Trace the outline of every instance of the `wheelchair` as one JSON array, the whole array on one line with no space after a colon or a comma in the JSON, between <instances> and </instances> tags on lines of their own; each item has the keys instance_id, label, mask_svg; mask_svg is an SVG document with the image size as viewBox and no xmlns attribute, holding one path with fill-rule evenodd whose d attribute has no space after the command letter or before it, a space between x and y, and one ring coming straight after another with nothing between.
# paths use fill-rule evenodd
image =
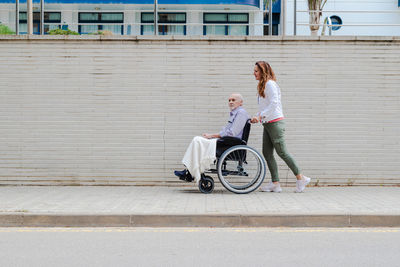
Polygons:
<instances>
[{"instance_id":1,"label":"wheelchair","mask_svg":"<svg viewBox=\"0 0 400 267\"><path fill-rule=\"evenodd\" d=\"M243 130L242 139L228 136L217 139L217 147L216 154L215 169L208 170L202 174L199 183L199 190L203 193L207 194L212 192L214 188L214 179L207 174L217 174L220 182L228 191L238 194L244 194L249 193L257 189L262 184L266 174L266 164L264 158L253 148L246 145L249 137L251 125L250 120L248 120Z\"/></svg>"}]
</instances>

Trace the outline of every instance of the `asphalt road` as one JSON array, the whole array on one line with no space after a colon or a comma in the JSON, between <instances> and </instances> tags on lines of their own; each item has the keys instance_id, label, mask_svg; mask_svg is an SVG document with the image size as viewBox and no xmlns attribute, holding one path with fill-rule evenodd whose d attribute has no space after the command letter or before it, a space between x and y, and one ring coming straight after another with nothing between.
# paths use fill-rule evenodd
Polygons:
<instances>
[{"instance_id":1,"label":"asphalt road","mask_svg":"<svg viewBox=\"0 0 400 267\"><path fill-rule=\"evenodd\" d=\"M400 228L342 228L338 229L326 228L217 228L58 228L0 228L0 266L115 266L272 266L382 266L400 266Z\"/></svg>"}]
</instances>

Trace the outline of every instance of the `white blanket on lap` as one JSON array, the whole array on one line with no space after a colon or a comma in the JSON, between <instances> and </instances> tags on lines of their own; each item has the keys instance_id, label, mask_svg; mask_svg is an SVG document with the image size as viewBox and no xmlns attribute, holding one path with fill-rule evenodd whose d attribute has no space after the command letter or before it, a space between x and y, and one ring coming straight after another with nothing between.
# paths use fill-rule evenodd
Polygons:
<instances>
[{"instance_id":1,"label":"white blanket on lap","mask_svg":"<svg viewBox=\"0 0 400 267\"><path fill-rule=\"evenodd\" d=\"M191 174L195 178L197 185L201 178L201 173L210 168L210 166L216 158L216 143L217 139L207 139L196 135L193 139L186 151L186 152L182 160L182 162L186 167Z\"/></svg>"}]
</instances>

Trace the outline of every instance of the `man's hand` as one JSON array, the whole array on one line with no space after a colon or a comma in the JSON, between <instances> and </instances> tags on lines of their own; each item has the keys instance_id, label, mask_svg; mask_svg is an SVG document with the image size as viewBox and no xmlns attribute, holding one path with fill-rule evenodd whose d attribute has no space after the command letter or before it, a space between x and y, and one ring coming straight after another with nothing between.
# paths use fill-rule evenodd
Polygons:
<instances>
[{"instance_id":1,"label":"man's hand","mask_svg":"<svg viewBox=\"0 0 400 267\"><path fill-rule=\"evenodd\" d=\"M255 116L251 118L250 122L252 123L256 123L261 122L261 117L257 116Z\"/></svg>"},{"instance_id":2,"label":"man's hand","mask_svg":"<svg viewBox=\"0 0 400 267\"><path fill-rule=\"evenodd\" d=\"M208 139L217 138L221 138L221 137L218 133L214 134L203 133L202 136L203 137Z\"/></svg>"},{"instance_id":3,"label":"man's hand","mask_svg":"<svg viewBox=\"0 0 400 267\"><path fill-rule=\"evenodd\" d=\"M203 137L209 139L213 138L212 137L212 135L207 133L203 133L202 136Z\"/></svg>"}]
</instances>

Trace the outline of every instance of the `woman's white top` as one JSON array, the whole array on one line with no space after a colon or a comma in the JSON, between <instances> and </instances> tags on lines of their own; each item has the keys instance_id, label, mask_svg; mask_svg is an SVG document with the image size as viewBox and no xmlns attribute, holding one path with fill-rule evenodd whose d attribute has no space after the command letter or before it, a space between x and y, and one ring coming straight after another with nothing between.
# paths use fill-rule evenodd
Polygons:
<instances>
[{"instance_id":1,"label":"woman's white top","mask_svg":"<svg viewBox=\"0 0 400 267\"><path fill-rule=\"evenodd\" d=\"M280 118L284 117L282 109L281 98L281 92L279 87L277 83L273 80L269 80L266 85L264 90L265 98L258 96L259 113L256 115L261 116L263 123L271 121Z\"/></svg>"}]
</instances>

